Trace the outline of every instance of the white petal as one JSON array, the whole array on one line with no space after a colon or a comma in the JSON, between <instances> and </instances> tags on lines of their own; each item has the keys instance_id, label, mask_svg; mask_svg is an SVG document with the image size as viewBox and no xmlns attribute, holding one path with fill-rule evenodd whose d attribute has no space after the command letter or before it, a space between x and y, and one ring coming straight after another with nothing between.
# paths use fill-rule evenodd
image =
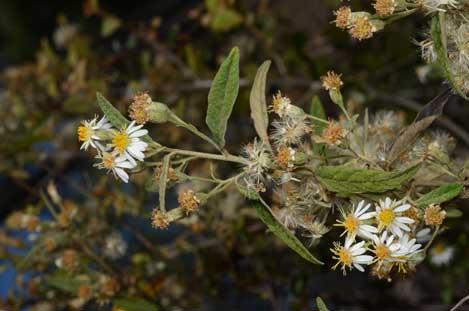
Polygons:
<instances>
[{"instance_id":1,"label":"white petal","mask_svg":"<svg viewBox=\"0 0 469 311\"><path fill-rule=\"evenodd\" d=\"M138 130L133 132L130 134L128 135L132 138L140 137L148 134L148 130L144 129L140 130Z\"/></svg>"},{"instance_id":2,"label":"white petal","mask_svg":"<svg viewBox=\"0 0 469 311\"><path fill-rule=\"evenodd\" d=\"M360 248L364 245L365 241L360 241L362 242L357 243L350 248L350 251L354 252L353 251Z\"/></svg>"},{"instance_id":3,"label":"white petal","mask_svg":"<svg viewBox=\"0 0 469 311\"><path fill-rule=\"evenodd\" d=\"M362 225L361 224L360 229L362 229L366 231L374 233L378 233L378 231L376 227L369 225Z\"/></svg>"},{"instance_id":4,"label":"white petal","mask_svg":"<svg viewBox=\"0 0 469 311\"><path fill-rule=\"evenodd\" d=\"M396 220L399 222L409 224L416 222L414 220L408 217L396 217Z\"/></svg>"},{"instance_id":5,"label":"white petal","mask_svg":"<svg viewBox=\"0 0 469 311\"><path fill-rule=\"evenodd\" d=\"M402 212L407 210L412 206L409 204L404 204L394 209L395 212Z\"/></svg>"},{"instance_id":6,"label":"white petal","mask_svg":"<svg viewBox=\"0 0 469 311\"><path fill-rule=\"evenodd\" d=\"M128 183L129 177L128 175L123 169L119 168L114 168L115 173L118 175L120 179L126 183Z\"/></svg>"},{"instance_id":7,"label":"white petal","mask_svg":"<svg viewBox=\"0 0 469 311\"><path fill-rule=\"evenodd\" d=\"M385 199L385 206L384 204L385 208L388 208L392 203L391 199L388 197Z\"/></svg>"},{"instance_id":8,"label":"white petal","mask_svg":"<svg viewBox=\"0 0 469 311\"><path fill-rule=\"evenodd\" d=\"M143 161L145 157L143 153L136 148L131 148L129 147L127 151L134 157L139 160L142 161Z\"/></svg>"},{"instance_id":9,"label":"white petal","mask_svg":"<svg viewBox=\"0 0 469 311\"><path fill-rule=\"evenodd\" d=\"M372 256L368 255L362 255L354 257L354 262L364 264L368 264L372 262L373 258Z\"/></svg>"},{"instance_id":10,"label":"white petal","mask_svg":"<svg viewBox=\"0 0 469 311\"><path fill-rule=\"evenodd\" d=\"M361 220L366 220L371 218L375 216L376 214L376 212L369 212L364 214L363 214L358 218Z\"/></svg>"},{"instance_id":11,"label":"white petal","mask_svg":"<svg viewBox=\"0 0 469 311\"><path fill-rule=\"evenodd\" d=\"M402 237L403 233L403 232L399 227L394 224L393 224L390 229L391 231L392 232L399 237Z\"/></svg>"},{"instance_id":12,"label":"white petal","mask_svg":"<svg viewBox=\"0 0 469 311\"><path fill-rule=\"evenodd\" d=\"M359 264L358 263L354 263L353 265L358 271L363 272L364 272L364 268Z\"/></svg>"},{"instance_id":13,"label":"white petal","mask_svg":"<svg viewBox=\"0 0 469 311\"><path fill-rule=\"evenodd\" d=\"M355 256L361 255L365 253L366 251L366 249L364 248L358 248L360 249L356 249L352 251L352 255Z\"/></svg>"}]
</instances>

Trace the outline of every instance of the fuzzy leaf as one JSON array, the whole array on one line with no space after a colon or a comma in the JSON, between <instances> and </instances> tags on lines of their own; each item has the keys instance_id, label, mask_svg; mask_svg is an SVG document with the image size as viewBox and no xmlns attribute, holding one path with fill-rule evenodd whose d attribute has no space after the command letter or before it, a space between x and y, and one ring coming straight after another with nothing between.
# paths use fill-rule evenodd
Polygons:
<instances>
[{"instance_id":1,"label":"fuzzy leaf","mask_svg":"<svg viewBox=\"0 0 469 311\"><path fill-rule=\"evenodd\" d=\"M135 298L137 299L117 299L113 300L113 306L121 308L127 311L156 311L160 309L155 305L145 300Z\"/></svg>"},{"instance_id":2,"label":"fuzzy leaf","mask_svg":"<svg viewBox=\"0 0 469 311\"><path fill-rule=\"evenodd\" d=\"M401 171L388 172L372 169L365 169L342 165L338 166L325 166L319 167L316 173L316 176L321 184L325 186L328 190L333 192L356 193L380 193L399 188L402 184L414 176L420 168L420 164L418 164Z\"/></svg>"},{"instance_id":3,"label":"fuzzy leaf","mask_svg":"<svg viewBox=\"0 0 469 311\"><path fill-rule=\"evenodd\" d=\"M415 119L414 122L405 129L394 143L388 157L388 161L391 163L399 157L404 152L413 145L419 134L430 126L436 118L438 118L442 113L444 107L450 95L451 95L450 90L447 90L436 97L423 107Z\"/></svg>"},{"instance_id":4,"label":"fuzzy leaf","mask_svg":"<svg viewBox=\"0 0 469 311\"><path fill-rule=\"evenodd\" d=\"M255 128L258 135L266 146L270 146L267 130L269 121L268 116L266 100L265 94L266 84L266 77L271 64L271 60L267 60L260 66L256 74L251 91L250 95L250 99L251 117L254 121Z\"/></svg>"},{"instance_id":5,"label":"fuzzy leaf","mask_svg":"<svg viewBox=\"0 0 469 311\"><path fill-rule=\"evenodd\" d=\"M53 275L46 278L46 282L51 286L59 289L63 291L67 292L71 294L76 294L82 282L81 282L70 276L59 272Z\"/></svg>"},{"instance_id":6,"label":"fuzzy leaf","mask_svg":"<svg viewBox=\"0 0 469 311\"><path fill-rule=\"evenodd\" d=\"M271 231L294 251L309 262L322 265L323 263L314 257L302 243L286 228L278 221L267 207L259 203L255 203L254 206L260 219L266 224L270 231Z\"/></svg>"},{"instance_id":7,"label":"fuzzy leaf","mask_svg":"<svg viewBox=\"0 0 469 311\"><path fill-rule=\"evenodd\" d=\"M221 65L214 79L208 95L208 107L207 111L206 122L213 135L215 141L222 149L225 144L225 138L224 138L227 127L227 123L230 116L239 91L239 49L236 47L231 50L229 55Z\"/></svg>"},{"instance_id":8,"label":"fuzzy leaf","mask_svg":"<svg viewBox=\"0 0 469 311\"><path fill-rule=\"evenodd\" d=\"M443 72L444 77L449 80L449 81L454 88L464 99L469 100L469 98L460 88L452 72L449 60L444 31L444 27L441 26L445 23L445 12L440 12L434 15L432 22L431 33L434 45L435 51L437 55L437 61Z\"/></svg>"},{"instance_id":9,"label":"fuzzy leaf","mask_svg":"<svg viewBox=\"0 0 469 311\"><path fill-rule=\"evenodd\" d=\"M316 299L316 303L319 311L329 311L329 310L326 305L322 299L323 298L317 297Z\"/></svg>"},{"instance_id":10,"label":"fuzzy leaf","mask_svg":"<svg viewBox=\"0 0 469 311\"><path fill-rule=\"evenodd\" d=\"M462 184L456 183L452 183L445 185L441 186L427 193L421 197L416 201L417 206L421 208L425 208L431 204L439 204L450 200L458 196L464 188Z\"/></svg>"},{"instance_id":11,"label":"fuzzy leaf","mask_svg":"<svg viewBox=\"0 0 469 311\"><path fill-rule=\"evenodd\" d=\"M120 129L128 125L130 122L104 97L101 93L97 92L97 101L98 105L111 124L118 129Z\"/></svg>"}]
</instances>

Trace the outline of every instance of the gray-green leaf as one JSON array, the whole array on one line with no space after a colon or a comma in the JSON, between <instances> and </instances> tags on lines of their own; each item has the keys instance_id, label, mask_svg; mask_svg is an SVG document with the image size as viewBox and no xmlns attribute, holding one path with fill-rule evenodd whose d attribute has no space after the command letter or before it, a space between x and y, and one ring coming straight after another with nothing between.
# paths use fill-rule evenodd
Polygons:
<instances>
[{"instance_id":1,"label":"gray-green leaf","mask_svg":"<svg viewBox=\"0 0 469 311\"><path fill-rule=\"evenodd\" d=\"M111 124L118 129L120 129L128 125L130 122L104 97L101 93L97 92L97 101L98 105Z\"/></svg>"},{"instance_id":2,"label":"gray-green leaf","mask_svg":"<svg viewBox=\"0 0 469 311\"><path fill-rule=\"evenodd\" d=\"M419 208L425 208L431 204L439 204L450 200L458 196L464 188L462 184L456 183L453 183L441 186L427 193L421 197L415 202Z\"/></svg>"},{"instance_id":3,"label":"gray-green leaf","mask_svg":"<svg viewBox=\"0 0 469 311\"><path fill-rule=\"evenodd\" d=\"M239 91L239 49L236 47L231 50L229 55L221 65L214 79L208 95L208 107L207 111L206 122L213 135L214 140L222 149L225 144L225 138L224 138L227 127L227 123L230 116Z\"/></svg>"},{"instance_id":4,"label":"gray-green leaf","mask_svg":"<svg viewBox=\"0 0 469 311\"><path fill-rule=\"evenodd\" d=\"M330 191L334 192L355 193L380 193L399 188L405 182L414 176L420 168L420 164L418 164L401 171L388 172L374 169L365 169L342 165L340 166L325 166L319 167L316 173L316 176L320 183Z\"/></svg>"},{"instance_id":5,"label":"gray-green leaf","mask_svg":"<svg viewBox=\"0 0 469 311\"><path fill-rule=\"evenodd\" d=\"M288 246L298 254L305 259L310 262L316 264L323 264L322 262L315 258L297 238L275 218L269 209L264 205L259 203L255 203L254 206L260 219L265 223L270 230Z\"/></svg>"},{"instance_id":6,"label":"gray-green leaf","mask_svg":"<svg viewBox=\"0 0 469 311\"><path fill-rule=\"evenodd\" d=\"M270 146L269 138L267 133L268 123L268 116L266 100L265 92L266 86L266 77L271 64L271 60L267 60L260 66L256 74L251 91L250 95L250 99L251 117L254 121L254 125L257 133L263 142L266 146Z\"/></svg>"}]
</instances>

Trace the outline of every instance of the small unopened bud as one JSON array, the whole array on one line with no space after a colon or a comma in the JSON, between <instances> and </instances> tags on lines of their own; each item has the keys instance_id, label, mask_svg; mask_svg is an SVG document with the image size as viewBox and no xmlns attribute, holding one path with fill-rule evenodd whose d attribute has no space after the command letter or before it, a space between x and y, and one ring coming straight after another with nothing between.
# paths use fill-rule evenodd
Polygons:
<instances>
[{"instance_id":1,"label":"small unopened bud","mask_svg":"<svg viewBox=\"0 0 469 311\"><path fill-rule=\"evenodd\" d=\"M430 205L429 207L425 209L424 220L425 220L425 224L429 226L438 226L442 224L446 216L446 211L442 210L440 206L438 205Z\"/></svg>"},{"instance_id":2,"label":"small unopened bud","mask_svg":"<svg viewBox=\"0 0 469 311\"><path fill-rule=\"evenodd\" d=\"M169 108L164 104L159 102L152 102L148 109L148 111L149 121L155 123L164 123L168 121L169 120L170 112Z\"/></svg>"}]
</instances>

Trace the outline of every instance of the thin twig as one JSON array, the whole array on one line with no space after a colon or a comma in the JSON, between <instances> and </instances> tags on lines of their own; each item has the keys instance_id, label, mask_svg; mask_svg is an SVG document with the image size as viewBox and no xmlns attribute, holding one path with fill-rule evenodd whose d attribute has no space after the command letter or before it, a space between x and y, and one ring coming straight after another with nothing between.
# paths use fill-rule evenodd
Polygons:
<instances>
[{"instance_id":1,"label":"thin twig","mask_svg":"<svg viewBox=\"0 0 469 311\"><path fill-rule=\"evenodd\" d=\"M455 311L466 302L469 301L469 295L465 297L460 300L450 311Z\"/></svg>"}]
</instances>

